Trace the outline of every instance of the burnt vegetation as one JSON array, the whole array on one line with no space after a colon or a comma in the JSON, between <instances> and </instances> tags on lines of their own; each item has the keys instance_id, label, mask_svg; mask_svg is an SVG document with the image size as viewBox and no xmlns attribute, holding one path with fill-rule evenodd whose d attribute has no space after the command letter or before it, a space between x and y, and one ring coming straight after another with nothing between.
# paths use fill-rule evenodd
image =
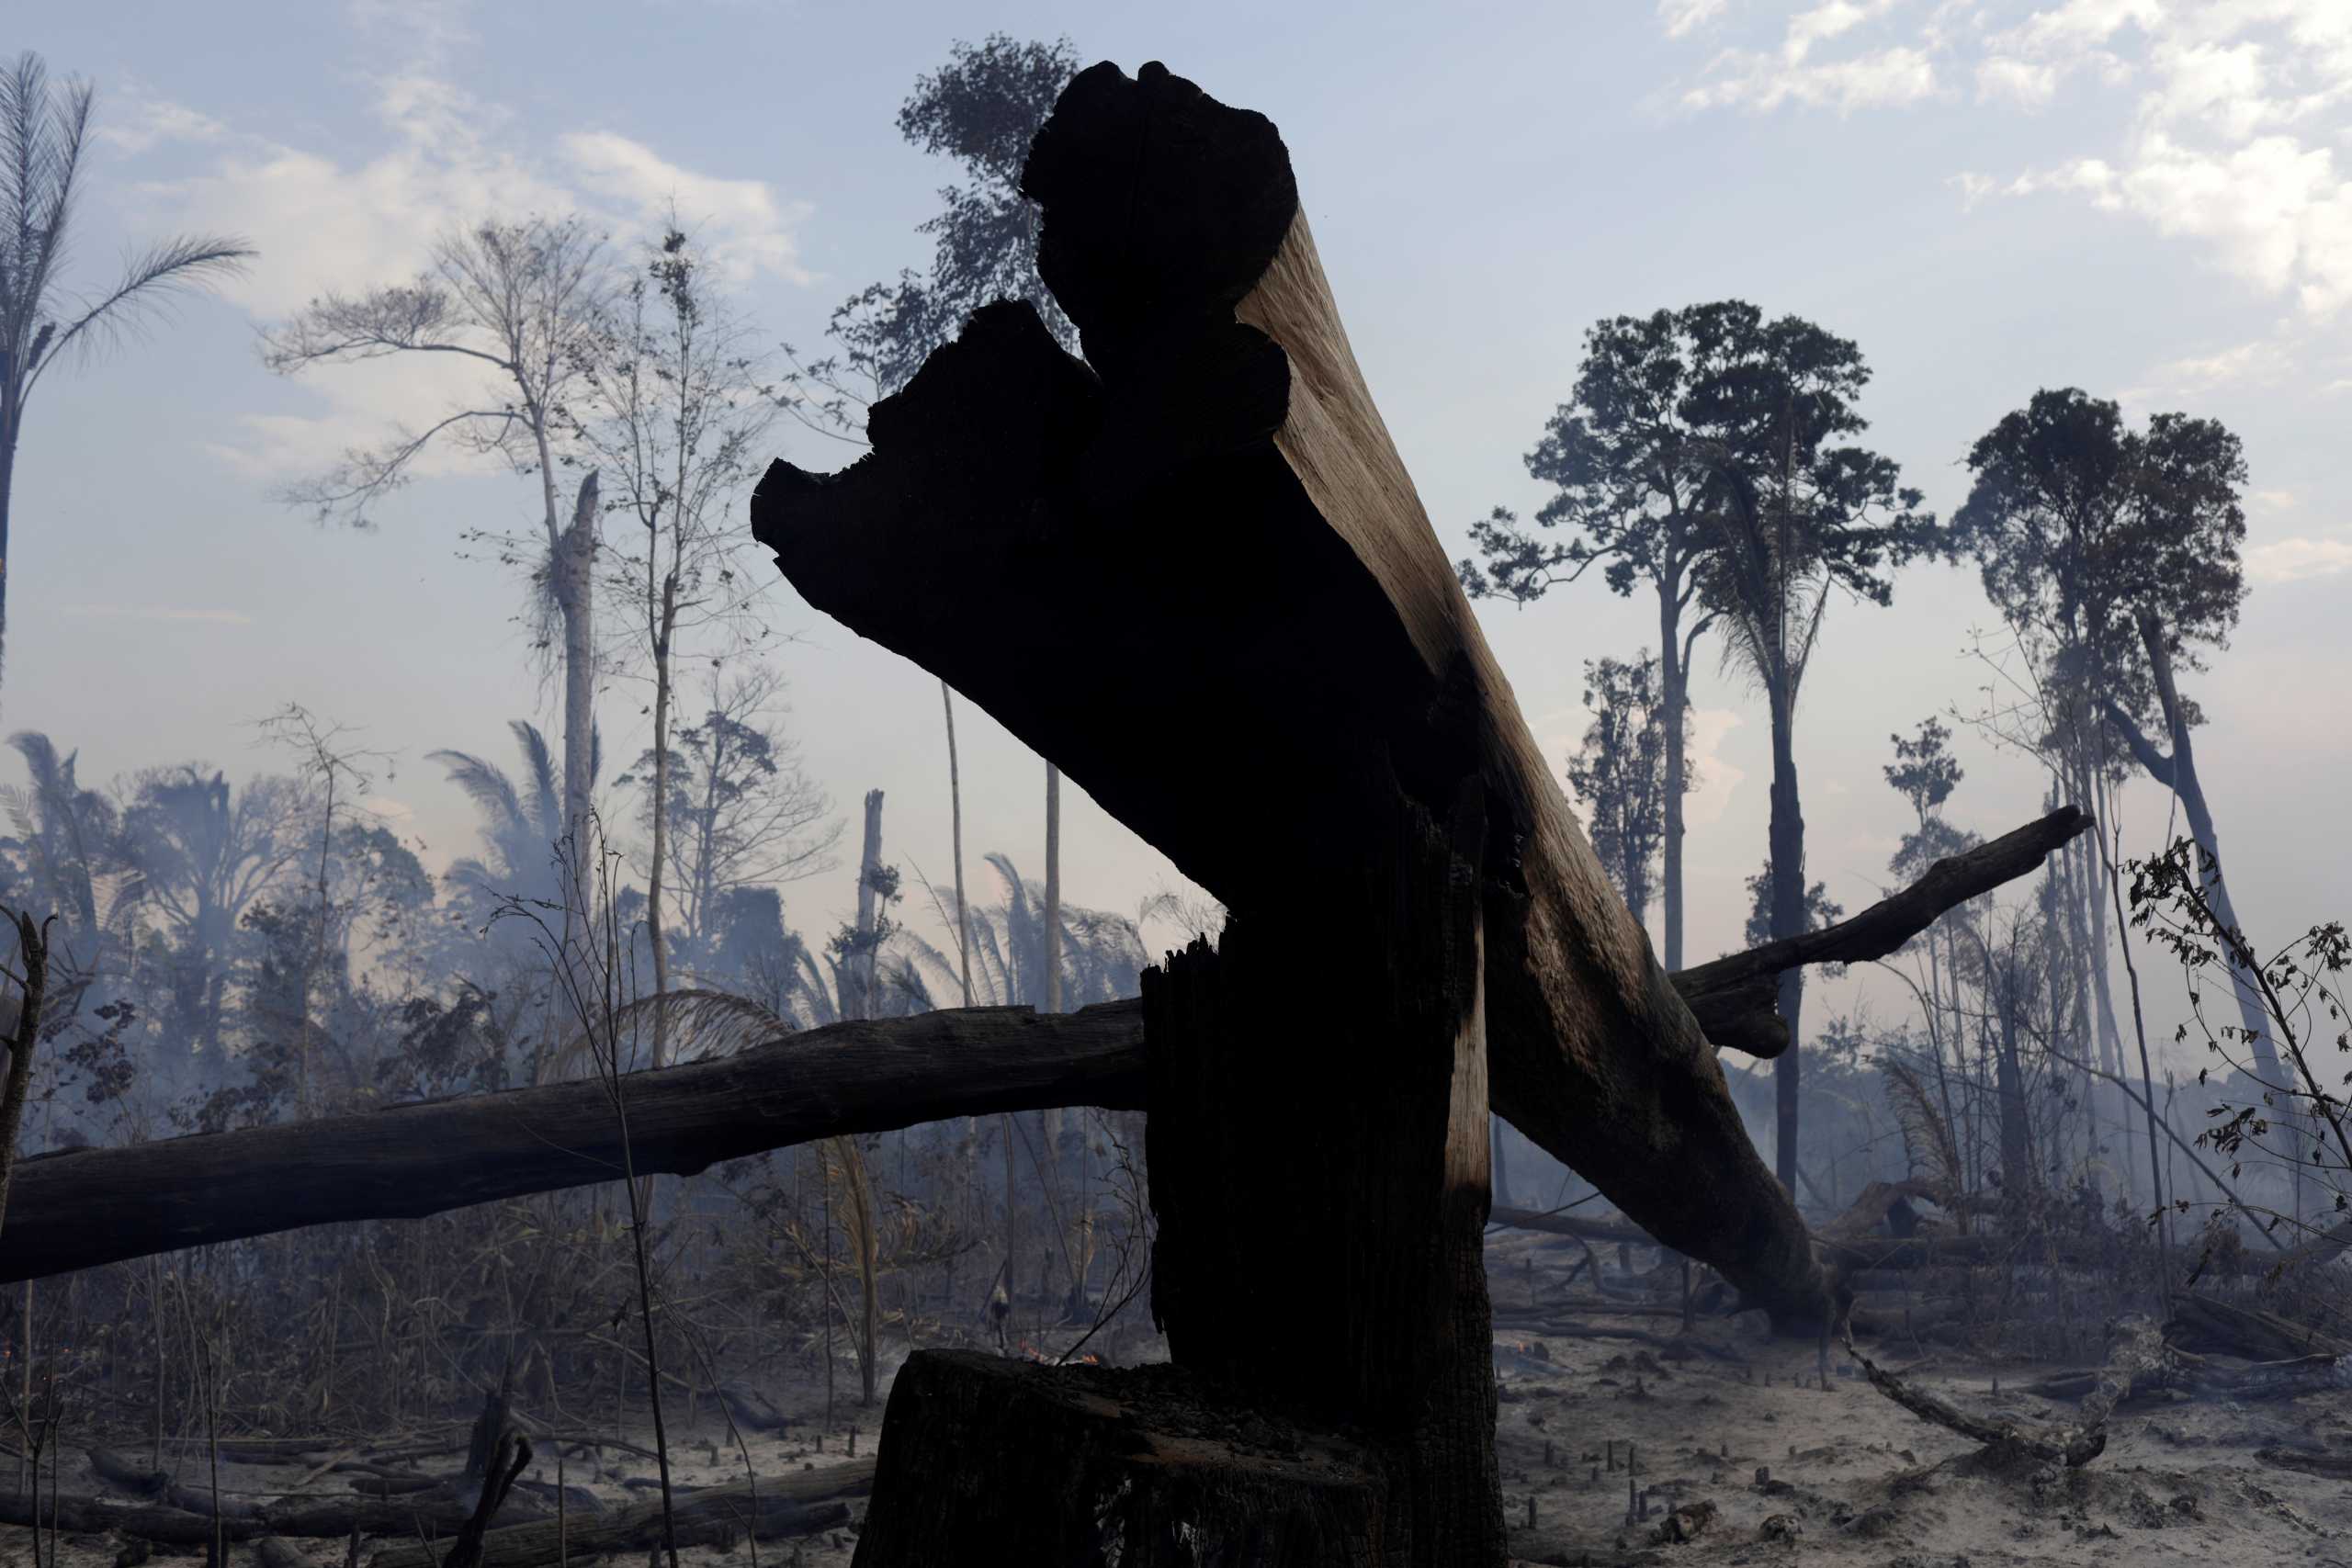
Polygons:
<instances>
[{"instance_id":1,"label":"burnt vegetation","mask_svg":"<svg viewBox=\"0 0 2352 1568\"><path fill-rule=\"evenodd\" d=\"M274 371L433 354L469 359L490 389L280 495L321 523L363 526L440 442L511 469L533 523L465 542L517 570L562 721L401 758L298 705L257 721L258 770L179 761L85 780L73 736L17 732L0 844L0 1548L50 1565L254 1556L269 1568L513 1568L591 1559L1292 1564L1747 1561L1941 1562L1998 1528L2070 1552L2137 1529L2292 1550L2352 1525L2312 1500L2352 1469L2344 926L2258 943L2232 897L2188 693L2241 615L2247 459L2220 423L2044 389L1968 443L1965 502L1942 518L1865 437L1870 367L1857 342L1734 299L1602 320L1524 461L1542 509L1492 511L1448 558L1356 367L1277 127L1173 75L1001 36L957 47L899 112L908 143L955 164L922 267L851 296L817 352L767 351L683 220L633 251L570 217L496 216L450 229L420 278L354 280L269 330ZM1891 605L1920 572L1970 569L2000 620L1975 649L1982 688L1890 738L1882 774L1912 826L1851 913L1808 862L1795 715L1826 616ZM802 764L761 593L773 563L808 604L939 678L941 797L888 808L954 815L950 875L895 859L878 789L850 817ZM0 85L0 547L28 388L100 311L64 310L51 280L92 96L24 59ZM1770 732L1770 834L1744 886L1703 889L1745 919L1741 952L1684 953L1692 666L1707 653L1750 690ZM1605 593L1655 600L1655 645L1578 654L1589 724L1566 756L1538 749L1472 608ZM957 698L979 705L1044 758L1042 843L964 855ZM1063 772L1205 890L1104 911L1061 895ZM363 803L413 764L453 783L479 811L478 843L441 866ZM239 266L239 242L197 238L138 260L121 299ZM1805 978L1868 966L1902 1006L1825 1016ZM1973 795L1967 749L2029 758L2040 799ZM2117 798L2135 778L2168 792L2184 831L2126 838ZM616 693L645 709L653 742L616 768L596 724ZM838 474L767 462L787 426L842 446ZM1144 684L1152 650L1182 645L1182 679Z\"/></svg>"}]
</instances>

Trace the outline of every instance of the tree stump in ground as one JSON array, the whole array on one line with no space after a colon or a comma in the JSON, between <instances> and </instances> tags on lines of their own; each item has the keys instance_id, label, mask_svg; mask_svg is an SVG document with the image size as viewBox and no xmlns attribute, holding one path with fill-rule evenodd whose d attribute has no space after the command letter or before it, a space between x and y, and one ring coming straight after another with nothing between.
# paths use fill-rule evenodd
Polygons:
<instances>
[{"instance_id":1,"label":"tree stump in ground","mask_svg":"<svg viewBox=\"0 0 2352 1568\"><path fill-rule=\"evenodd\" d=\"M1170 1337L1173 1369L1048 1369L966 1354L912 1358L888 1403L860 1568L935 1563L957 1545L1003 1561L1151 1567L1216 1562L1243 1568L1365 1568L1501 1563L1504 1554L1488 1311L1481 1258L1487 1168L1477 861L1484 826L1466 778L1442 820L1395 786L1391 831L1363 845L1362 864L1336 888L1340 915L1308 931L1236 913L1216 950L1202 941L1144 977L1151 1104L1146 1152L1157 1232L1152 1307ZM1310 993L1295 984L1302 966L1329 985Z\"/></svg>"},{"instance_id":2,"label":"tree stump in ground","mask_svg":"<svg viewBox=\"0 0 2352 1568\"><path fill-rule=\"evenodd\" d=\"M1255 1404L1221 1397L1193 1375L1171 1366L1125 1370L1044 1366L974 1352L919 1351L905 1363L890 1393L874 1494L856 1552L858 1564L982 1562L1165 1568L1216 1562L1232 1568L1330 1568L1381 1562L1386 1480L1378 1461L1344 1436L1272 1416Z\"/></svg>"}]
</instances>

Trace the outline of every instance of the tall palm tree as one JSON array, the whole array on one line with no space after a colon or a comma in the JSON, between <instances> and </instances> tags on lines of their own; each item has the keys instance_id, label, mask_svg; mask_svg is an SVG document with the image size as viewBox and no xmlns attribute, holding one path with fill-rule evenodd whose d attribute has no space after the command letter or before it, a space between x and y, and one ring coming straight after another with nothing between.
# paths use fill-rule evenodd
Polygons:
<instances>
[{"instance_id":1,"label":"tall palm tree","mask_svg":"<svg viewBox=\"0 0 2352 1568\"><path fill-rule=\"evenodd\" d=\"M483 758L453 750L435 750L427 757L447 769L448 778L469 795L481 814L482 854L454 862L448 874L451 883L476 897L495 900L509 897L545 903L558 902L563 891L557 862L567 832L568 817L555 756L543 732L526 720L509 721L523 763L520 786L503 769ZM600 762L600 743L591 742L590 779Z\"/></svg>"},{"instance_id":2,"label":"tall palm tree","mask_svg":"<svg viewBox=\"0 0 2352 1568\"><path fill-rule=\"evenodd\" d=\"M136 324L140 312L161 305L176 290L201 286L235 272L254 254L235 238L178 235L130 255L118 280L94 297L71 293L62 281L79 188L80 162L87 139L96 89L85 81L51 85L42 58L28 51L0 73L0 659L5 659L6 570L14 468L27 405L44 372L70 350L85 354Z\"/></svg>"}]
</instances>

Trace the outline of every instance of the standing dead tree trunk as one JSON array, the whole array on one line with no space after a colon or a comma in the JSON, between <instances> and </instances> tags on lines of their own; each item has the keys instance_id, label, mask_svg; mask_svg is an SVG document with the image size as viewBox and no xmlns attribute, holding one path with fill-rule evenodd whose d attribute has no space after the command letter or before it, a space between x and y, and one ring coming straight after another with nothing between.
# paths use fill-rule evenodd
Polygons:
<instances>
[{"instance_id":1,"label":"standing dead tree trunk","mask_svg":"<svg viewBox=\"0 0 2352 1568\"><path fill-rule=\"evenodd\" d=\"M1286 152L1264 118L1225 107L1155 65L1135 81L1105 64L1075 80L1033 149L1023 186L1043 208L1040 270L1084 335L1086 365L1063 353L1028 304L990 306L868 421L873 453L832 482L776 465L754 499L754 526L805 595L862 633L929 664L1201 878L1233 911L1227 953L1197 949L1152 979L1147 1019L1166 1093L1147 1145L1160 1234L1153 1273L1185 1404L1290 1425L1304 1446L1349 1449L1345 1477L1311 1500L1241 1447L1186 1452L1186 1422L1133 1414L1153 1374L1097 1378L1090 1404L1056 1374L918 1355L894 1389L861 1562L935 1562L982 1539L1007 1560L1065 1561L1114 1529L1135 1562L1501 1564L1504 1551L1479 1233L1487 1197L1480 929L1492 849L1482 716L1498 682L1453 578L1356 374L1303 223ZM1261 1295L1325 1291L1343 1280L1340 1355L1274 1355L1263 1341ZM1350 888L1347 914L1313 940L1335 993L1300 998L1284 957L1297 879ZM1197 632L1205 612L1231 628L1189 681L1147 693L1110 668L1165 635ZM1281 771L1317 808L1303 821L1250 812L1202 764L1237 750ZM997 649L956 650L968 625L955 577L967 572L1037 614ZM854 581L920 538L940 546L939 570L883 607ZM1329 1190L1329 1213L1277 1218L1264 1213L1267 1187ZM1302 1093L1346 1102L1305 1140L1288 1124ZM1221 735L1218 746L1168 746L1168 735ZM954 1495L938 1495L945 1454L957 1456Z\"/></svg>"}]
</instances>

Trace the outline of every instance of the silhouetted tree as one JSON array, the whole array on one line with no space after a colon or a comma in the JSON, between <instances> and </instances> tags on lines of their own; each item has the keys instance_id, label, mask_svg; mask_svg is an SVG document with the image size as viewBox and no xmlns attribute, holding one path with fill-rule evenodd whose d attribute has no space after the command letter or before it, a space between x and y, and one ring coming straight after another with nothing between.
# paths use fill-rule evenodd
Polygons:
<instances>
[{"instance_id":1,"label":"silhouetted tree","mask_svg":"<svg viewBox=\"0 0 2352 1568\"><path fill-rule=\"evenodd\" d=\"M1986 592L2036 666L2047 731L2041 740L2079 797L2097 801L2122 750L2177 795L2211 868L2210 902L2223 920L2234 923L2209 807L2196 771L2190 731L2203 717L2177 689L2176 664L2200 671L2200 650L2223 648L2246 592L2239 552L2246 527L2239 496L2248 476L2239 439L2217 422L2159 412L2142 432L2128 428L2116 403L2065 388L2041 391L1975 443L1967 458L1974 482L1951 529L1951 547L1977 561ZM2233 967L2233 989L2259 1073L2275 1082L2278 1067L2254 976ZM2107 897L2086 887L2095 953L2093 976L2104 982ZM2168 755L2146 737L2160 728L2172 745Z\"/></svg>"},{"instance_id":2,"label":"silhouetted tree","mask_svg":"<svg viewBox=\"0 0 2352 1568\"><path fill-rule=\"evenodd\" d=\"M0 658L4 658L14 469L28 401L45 372L65 356L87 353L137 325L141 313L165 303L175 291L203 286L237 272L254 253L235 238L179 235L130 254L118 278L95 296L68 293L63 276L80 192L81 164L95 103L95 87L83 81L51 85L41 56L28 51L0 73Z\"/></svg>"},{"instance_id":3,"label":"silhouetted tree","mask_svg":"<svg viewBox=\"0 0 2352 1568\"><path fill-rule=\"evenodd\" d=\"M673 795L667 782L681 637L717 631L740 647L759 641L765 632L749 608L760 580L741 569L749 528L733 502L758 471L762 439L777 414L776 392L763 382L762 358L749 347L749 330L713 286L686 234L673 225L646 253L616 307L591 333L581 349L580 394L568 412L579 442L610 478L607 504L637 524L628 542L606 548L604 581L635 634L636 651L651 683L652 743L646 754L646 818L650 839L643 915L655 998L668 990L670 946L664 931ZM652 1066L667 1063L667 1014L657 1006L652 1012Z\"/></svg>"},{"instance_id":4,"label":"silhouetted tree","mask_svg":"<svg viewBox=\"0 0 2352 1568\"><path fill-rule=\"evenodd\" d=\"M1688 766L1672 767L1668 752L1688 750L1687 710L1679 728L1679 746L1669 741L1668 716L1657 684L1657 660L1644 650L1631 662L1606 658L1587 661L1584 702L1594 716L1567 767L1568 782L1588 813L1588 832L1603 867L1638 920L1654 897L1653 873L1666 832L1667 794L1672 781L1687 791L1697 784Z\"/></svg>"},{"instance_id":5,"label":"silhouetted tree","mask_svg":"<svg viewBox=\"0 0 2352 1568\"><path fill-rule=\"evenodd\" d=\"M669 830L662 841L677 908L672 939L689 968L704 968L730 938L734 895L757 887L792 881L831 869L841 824L825 822L832 803L802 772L794 744L767 712L782 683L773 673L763 671L713 682L703 717L675 731L668 766L657 776L650 750L616 784L639 789L641 815L650 828L655 788L667 789Z\"/></svg>"},{"instance_id":6,"label":"silhouetted tree","mask_svg":"<svg viewBox=\"0 0 2352 1568\"><path fill-rule=\"evenodd\" d=\"M142 906L157 919L165 948L174 1033L216 1067L223 1058L224 1024L236 939L245 910L295 868L311 839L305 830L310 803L294 779L262 777L235 789L221 772L194 762L144 770L132 780L122 813L122 859L140 879Z\"/></svg>"},{"instance_id":7,"label":"silhouetted tree","mask_svg":"<svg viewBox=\"0 0 2352 1568\"><path fill-rule=\"evenodd\" d=\"M1532 521L1545 536L1523 528L1516 513L1499 507L1471 528L1483 562L1463 561L1457 567L1467 592L1527 604L1599 564L1610 587L1623 596L1646 582L1657 597L1659 708L1664 715L1687 715L1689 669L1693 646L1715 618L1713 610L1695 605L1697 565L1715 542L1702 515L1712 468L1702 446L1706 434L1694 424L1693 396L1708 370L1710 345L1696 335L1694 312L1661 310L1645 317L1619 316L1589 328L1571 401L1558 408L1525 463L1531 476L1555 488ZM1663 759L1661 832L1664 964L1670 970L1682 966L1682 797L1690 789L1685 749L1668 748Z\"/></svg>"},{"instance_id":8,"label":"silhouetted tree","mask_svg":"<svg viewBox=\"0 0 2352 1568\"><path fill-rule=\"evenodd\" d=\"M1770 820L1771 937L1800 935L1807 922L1803 822L1793 743L1794 716L1803 680L1833 592L1883 605L1891 601L1891 582L1882 572L1928 543L1919 491L1900 486L1894 461L1843 440L1867 428L1855 405L1870 374L1857 345L1792 315L1768 321L1754 305L1729 301L1690 308L1683 316L1705 370L1685 402L1707 477L1700 503L1709 547L1696 566L1700 596L1722 618L1729 658L1762 687L1770 710L1773 761ZM1781 1179L1793 1191L1802 1054L1792 1048L1775 1061ZM1793 1043L1801 1040L1802 969L1781 976L1780 1010Z\"/></svg>"}]
</instances>

